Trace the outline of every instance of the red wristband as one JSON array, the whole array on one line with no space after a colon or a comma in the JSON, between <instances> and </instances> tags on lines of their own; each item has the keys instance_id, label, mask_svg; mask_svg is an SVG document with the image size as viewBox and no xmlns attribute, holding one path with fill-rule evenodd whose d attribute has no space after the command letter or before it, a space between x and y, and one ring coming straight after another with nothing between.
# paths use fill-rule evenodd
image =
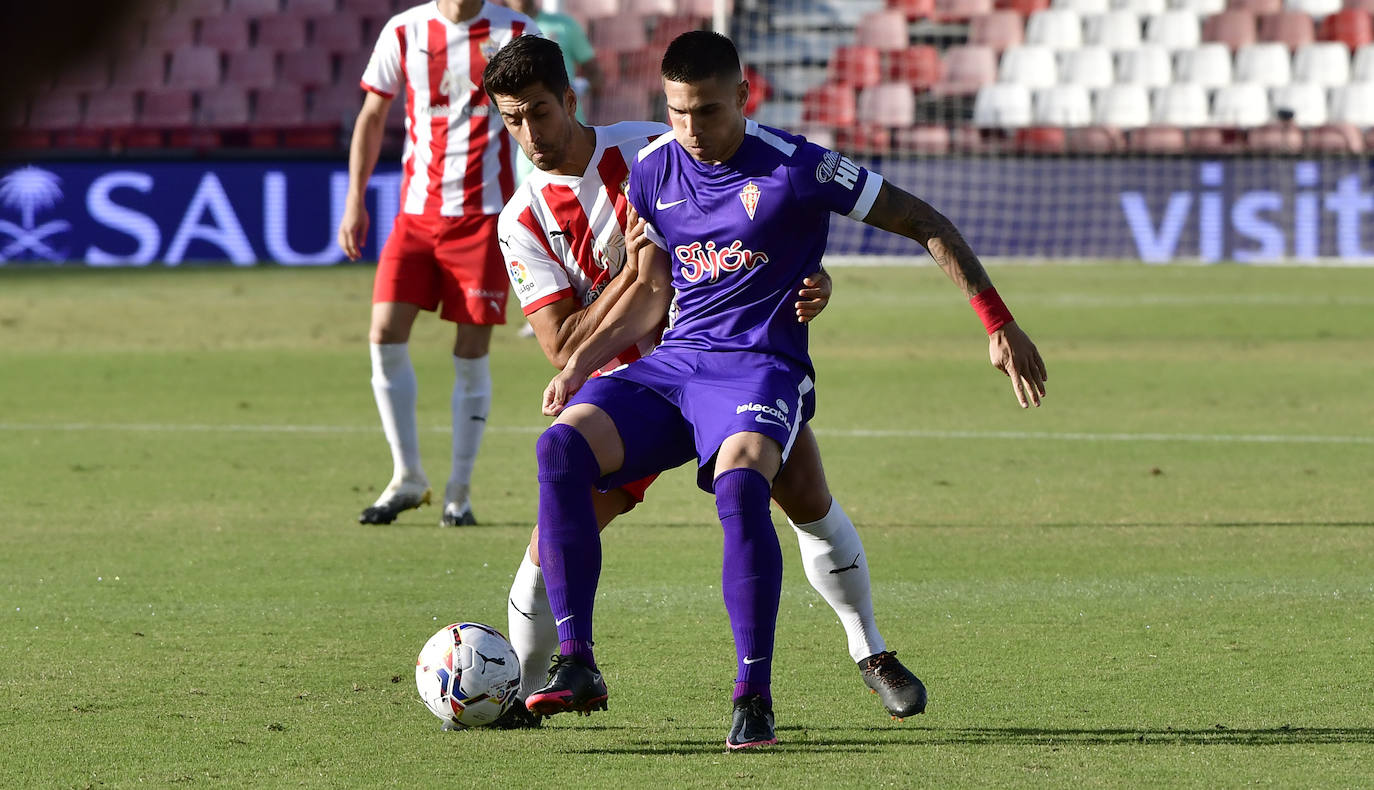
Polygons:
<instances>
[{"instance_id":1,"label":"red wristband","mask_svg":"<svg viewBox=\"0 0 1374 790\"><path fill-rule=\"evenodd\" d=\"M996 291L995 287L989 287L973 297L970 302L984 325L989 335L1014 320L1010 312Z\"/></svg>"}]
</instances>

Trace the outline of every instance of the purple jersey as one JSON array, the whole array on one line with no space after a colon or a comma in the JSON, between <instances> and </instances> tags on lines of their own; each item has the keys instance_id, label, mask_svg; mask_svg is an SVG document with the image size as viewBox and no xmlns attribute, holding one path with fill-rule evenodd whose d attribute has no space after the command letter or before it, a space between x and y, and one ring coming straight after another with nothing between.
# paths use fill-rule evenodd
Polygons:
<instances>
[{"instance_id":1,"label":"purple jersey","mask_svg":"<svg viewBox=\"0 0 1374 790\"><path fill-rule=\"evenodd\" d=\"M794 305L802 279L820 269L832 211L863 220L876 198L883 179L835 152L749 120L742 145L728 161L719 165L697 162L667 133L641 150L630 174L629 200L650 225L649 237L669 254L675 292L671 321L660 346L705 351L749 351L783 356L812 370L807 343L807 325L797 322Z\"/></svg>"}]
</instances>

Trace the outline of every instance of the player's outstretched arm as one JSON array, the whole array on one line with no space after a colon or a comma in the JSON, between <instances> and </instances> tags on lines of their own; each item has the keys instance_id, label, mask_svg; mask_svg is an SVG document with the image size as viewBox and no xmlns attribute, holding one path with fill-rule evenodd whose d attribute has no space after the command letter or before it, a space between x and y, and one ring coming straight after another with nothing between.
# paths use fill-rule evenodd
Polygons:
<instances>
[{"instance_id":1,"label":"player's outstretched arm","mask_svg":"<svg viewBox=\"0 0 1374 790\"><path fill-rule=\"evenodd\" d=\"M556 416L592 373L642 337L658 329L667 311L673 295L670 270L666 253L651 245L640 254L636 279L612 308L588 340L574 352L561 372L550 382L544 394L543 413L549 416Z\"/></svg>"},{"instance_id":2,"label":"player's outstretched arm","mask_svg":"<svg viewBox=\"0 0 1374 790\"><path fill-rule=\"evenodd\" d=\"M961 289L982 318L989 335L989 352L991 363L1010 378L1017 401L1023 409L1033 404L1039 406L1045 392L1046 368L1035 344L1017 325L998 295L981 263L953 223L925 202L885 181L864 221L868 224L912 239L923 245L954 284Z\"/></svg>"},{"instance_id":3,"label":"player's outstretched arm","mask_svg":"<svg viewBox=\"0 0 1374 790\"><path fill-rule=\"evenodd\" d=\"M343 214L337 236L339 245L350 260L359 260L361 247L368 232L370 221L365 202L367 185L378 160L385 129L385 122L392 100L368 90L356 121L350 147L349 164L349 185Z\"/></svg>"}]
</instances>

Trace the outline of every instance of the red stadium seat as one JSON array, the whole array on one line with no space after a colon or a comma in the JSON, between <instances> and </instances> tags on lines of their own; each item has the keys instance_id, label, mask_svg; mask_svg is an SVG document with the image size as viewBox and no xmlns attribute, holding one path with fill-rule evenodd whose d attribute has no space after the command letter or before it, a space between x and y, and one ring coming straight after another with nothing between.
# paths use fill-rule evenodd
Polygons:
<instances>
[{"instance_id":1,"label":"red stadium seat","mask_svg":"<svg viewBox=\"0 0 1374 790\"><path fill-rule=\"evenodd\" d=\"M589 33L589 39L596 51L621 52L645 48L648 43L644 19L638 16L624 15L593 20Z\"/></svg>"},{"instance_id":2,"label":"red stadium seat","mask_svg":"<svg viewBox=\"0 0 1374 790\"><path fill-rule=\"evenodd\" d=\"M1102 154L1119 152L1125 148L1125 135L1120 129L1106 126L1085 126L1066 129L1066 149L1079 153Z\"/></svg>"},{"instance_id":3,"label":"red stadium seat","mask_svg":"<svg viewBox=\"0 0 1374 790\"><path fill-rule=\"evenodd\" d=\"M198 114L198 123L204 126L219 128L235 128L248 126L251 119L249 91L245 88L232 85L225 85L214 90L201 93Z\"/></svg>"},{"instance_id":4,"label":"red stadium seat","mask_svg":"<svg viewBox=\"0 0 1374 790\"><path fill-rule=\"evenodd\" d=\"M212 88L221 83L221 56L219 50L202 46L190 46L173 51L166 85L171 88L194 90L202 90Z\"/></svg>"},{"instance_id":5,"label":"red stadium seat","mask_svg":"<svg viewBox=\"0 0 1374 790\"><path fill-rule=\"evenodd\" d=\"M608 92L598 98L589 114L594 123L606 124L629 120L663 120L651 118L652 110L648 92L640 90L630 90L619 92Z\"/></svg>"},{"instance_id":6,"label":"red stadium seat","mask_svg":"<svg viewBox=\"0 0 1374 790\"><path fill-rule=\"evenodd\" d=\"M250 89L265 89L277 85L276 68L276 60L272 53L255 50L242 51L228 55L224 83Z\"/></svg>"},{"instance_id":7,"label":"red stadium seat","mask_svg":"<svg viewBox=\"0 0 1374 790\"><path fill-rule=\"evenodd\" d=\"M1247 11L1256 16L1278 13L1283 10L1283 0L1227 0L1226 5L1227 10L1242 10Z\"/></svg>"},{"instance_id":8,"label":"red stadium seat","mask_svg":"<svg viewBox=\"0 0 1374 790\"><path fill-rule=\"evenodd\" d=\"M1292 153L1301 150L1304 145L1304 135L1301 129L1291 124L1273 123L1250 130L1246 140L1248 150L1267 153Z\"/></svg>"},{"instance_id":9,"label":"red stadium seat","mask_svg":"<svg viewBox=\"0 0 1374 790\"><path fill-rule=\"evenodd\" d=\"M237 14L221 14L201 19L199 41L202 46L214 48L224 52L235 52L248 49L250 45L249 17Z\"/></svg>"},{"instance_id":10,"label":"red stadium seat","mask_svg":"<svg viewBox=\"0 0 1374 790\"><path fill-rule=\"evenodd\" d=\"M238 13L252 16L277 14L281 9L281 0L227 0L227 12Z\"/></svg>"},{"instance_id":11,"label":"red stadium seat","mask_svg":"<svg viewBox=\"0 0 1374 790\"><path fill-rule=\"evenodd\" d=\"M836 127L852 126L857 120L857 104L854 90L848 86L831 84L825 84L807 91L803 98L803 122L823 124Z\"/></svg>"},{"instance_id":12,"label":"red stadium seat","mask_svg":"<svg viewBox=\"0 0 1374 790\"><path fill-rule=\"evenodd\" d=\"M332 123L341 125L345 128L350 129L355 118L362 105L364 97L363 92L356 84L352 85L341 83L330 87L318 89L314 92L307 114L307 122L323 124Z\"/></svg>"},{"instance_id":13,"label":"red stadium seat","mask_svg":"<svg viewBox=\"0 0 1374 790\"><path fill-rule=\"evenodd\" d=\"M1363 137L1357 127L1349 123L1332 123L1309 130L1306 137L1306 147L1313 152L1339 154L1356 154L1363 153L1365 149Z\"/></svg>"},{"instance_id":14,"label":"red stadium seat","mask_svg":"<svg viewBox=\"0 0 1374 790\"><path fill-rule=\"evenodd\" d=\"M855 32L854 42L861 46L869 46L881 51L892 51L906 48L909 42L905 18L900 12L887 10L872 12L865 15L860 19Z\"/></svg>"},{"instance_id":15,"label":"red stadium seat","mask_svg":"<svg viewBox=\"0 0 1374 790\"><path fill-rule=\"evenodd\" d=\"M300 86L292 84L282 84L271 88L256 91L254 122L260 126L279 127L293 126L304 124L306 120L306 93Z\"/></svg>"},{"instance_id":16,"label":"red stadium seat","mask_svg":"<svg viewBox=\"0 0 1374 790\"><path fill-rule=\"evenodd\" d=\"M949 152L951 145L950 131L946 126L924 124L893 131L893 145L900 151L918 154L933 155L943 155Z\"/></svg>"},{"instance_id":17,"label":"red stadium seat","mask_svg":"<svg viewBox=\"0 0 1374 790\"><path fill-rule=\"evenodd\" d=\"M144 46L150 49L159 49L169 51L193 45L195 40L195 20L190 16L173 15L150 20L145 30Z\"/></svg>"},{"instance_id":18,"label":"red stadium seat","mask_svg":"<svg viewBox=\"0 0 1374 790\"><path fill-rule=\"evenodd\" d=\"M945 22L960 22L967 21L975 17L989 13L994 9L993 0L935 0L935 20Z\"/></svg>"},{"instance_id":19,"label":"red stadium seat","mask_svg":"<svg viewBox=\"0 0 1374 790\"><path fill-rule=\"evenodd\" d=\"M1188 148L1184 130L1177 127L1155 125L1132 130L1127 134L1127 149L1132 152L1170 154L1183 153Z\"/></svg>"},{"instance_id":20,"label":"red stadium seat","mask_svg":"<svg viewBox=\"0 0 1374 790\"><path fill-rule=\"evenodd\" d=\"M1066 147L1067 135L1065 129L1058 127L1037 126L1018 129L1014 133L1013 146L1016 150L1027 153L1063 153Z\"/></svg>"},{"instance_id":21,"label":"red stadium seat","mask_svg":"<svg viewBox=\"0 0 1374 790\"><path fill-rule=\"evenodd\" d=\"M1260 41L1276 41L1285 44L1291 52L1316 40L1314 23L1312 17L1305 13L1296 11L1287 11L1259 17L1258 33Z\"/></svg>"},{"instance_id":22,"label":"red stadium seat","mask_svg":"<svg viewBox=\"0 0 1374 790\"><path fill-rule=\"evenodd\" d=\"M584 21L608 18L617 16L620 12L618 0L565 0L563 4L563 12Z\"/></svg>"},{"instance_id":23,"label":"red stadium seat","mask_svg":"<svg viewBox=\"0 0 1374 790\"><path fill-rule=\"evenodd\" d=\"M333 58L327 51L313 47L305 50L283 52L281 56L281 73L289 78L291 82L306 88L311 88L330 84L334 82L333 69Z\"/></svg>"},{"instance_id":24,"label":"red stadium seat","mask_svg":"<svg viewBox=\"0 0 1374 790\"><path fill-rule=\"evenodd\" d=\"M1322 22L1320 36L1322 40L1335 41L1345 44L1352 52L1374 40L1374 20L1369 12L1347 8L1328 16Z\"/></svg>"},{"instance_id":25,"label":"red stadium seat","mask_svg":"<svg viewBox=\"0 0 1374 790\"><path fill-rule=\"evenodd\" d=\"M171 127L190 126L193 121L193 99L191 90L169 87L144 92L141 112L139 116L139 125L147 127Z\"/></svg>"},{"instance_id":26,"label":"red stadium seat","mask_svg":"<svg viewBox=\"0 0 1374 790\"><path fill-rule=\"evenodd\" d=\"M388 17L395 13L395 4L390 0L341 0L341 10L356 13L361 16L373 16Z\"/></svg>"},{"instance_id":27,"label":"red stadium seat","mask_svg":"<svg viewBox=\"0 0 1374 790\"><path fill-rule=\"evenodd\" d=\"M1203 40L1223 43L1233 52L1258 41L1257 24L1253 14L1245 10L1228 10L1205 19L1202 29Z\"/></svg>"},{"instance_id":28,"label":"red stadium seat","mask_svg":"<svg viewBox=\"0 0 1374 790\"><path fill-rule=\"evenodd\" d=\"M982 85L995 81L997 72L997 56L990 48L977 46L964 45L949 48L945 53L943 60L943 71L940 81L931 87L931 92L937 96L954 96L975 94Z\"/></svg>"},{"instance_id":29,"label":"red stadium seat","mask_svg":"<svg viewBox=\"0 0 1374 790\"><path fill-rule=\"evenodd\" d=\"M364 47L362 19L352 12L339 12L331 16L316 18L312 22L311 48L330 53L353 53ZM369 45L376 42L365 42Z\"/></svg>"},{"instance_id":30,"label":"red stadium seat","mask_svg":"<svg viewBox=\"0 0 1374 790\"><path fill-rule=\"evenodd\" d=\"M997 9L1017 11L1023 18L1029 17L1032 13L1049 8L1051 4L1050 0L996 0L995 5Z\"/></svg>"},{"instance_id":31,"label":"red stadium seat","mask_svg":"<svg viewBox=\"0 0 1374 790\"><path fill-rule=\"evenodd\" d=\"M30 108L27 124L27 128L46 131L78 128L82 122L82 106L81 95L75 91L53 90L36 97Z\"/></svg>"},{"instance_id":32,"label":"red stadium seat","mask_svg":"<svg viewBox=\"0 0 1374 790\"><path fill-rule=\"evenodd\" d=\"M932 18L935 14L935 6L936 0L887 0L886 8L899 12L909 21Z\"/></svg>"},{"instance_id":33,"label":"red stadium seat","mask_svg":"<svg viewBox=\"0 0 1374 790\"><path fill-rule=\"evenodd\" d=\"M135 93L131 90L112 89L89 95L85 111L84 122L88 127L106 128L129 127L134 125L137 113Z\"/></svg>"},{"instance_id":34,"label":"red stadium seat","mask_svg":"<svg viewBox=\"0 0 1374 790\"><path fill-rule=\"evenodd\" d=\"M111 87L135 89L161 86L164 82L166 67L166 55L162 51L143 50L145 51L119 53L114 60L111 81Z\"/></svg>"},{"instance_id":35,"label":"red stadium seat","mask_svg":"<svg viewBox=\"0 0 1374 790\"><path fill-rule=\"evenodd\" d=\"M1343 9L1357 10L1374 13L1374 0L1344 0L1343 5Z\"/></svg>"},{"instance_id":36,"label":"red stadium seat","mask_svg":"<svg viewBox=\"0 0 1374 790\"><path fill-rule=\"evenodd\" d=\"M225 7L225 0L178 0L175 6L176 15L190 17L203 20L222 13Z\"/></svg>"},{"instance_id":37,"label":"red stadium seat","mask_svg":"<svg viewBox=\"0 0 1374 790\"><path fill-rule=\"evenodd\" d=\"M305 17L278 15L273 17L259 18L257 24L257 35L255 47L260 50L287 52L303 49L307 42Z\"/></svg>"},{"instance_id":38,"label":"red stadium seat","mask_svg":"<svg viewBox=\"0 0 1374 790\"><path fill-rule=\"evenodd\" d=\"M892 134L890 129L880 126L864 125L836 129L835 144L840 151L848 153L867 156L884 156L892 151Z\"/></svg>"},{"instance_id":39,"label":"red stadium seat","mask_svg":"<svg viewBox=\"0 0 1374 790\"><path fill-rule=\"evenodd\" d=\"M856 104L856 120L859 125L873 125L891 128L908 127L914 123L915 113L915 101L911 88L903 83L883 83L860 90Z\"/></svg>"},{"instance_id":40,"label":"red stadium seat","mask_svg":"<svg viewBox=\"0 0 1374 790\"><path fill-rule=\"evenodd\" d=\"M674 15L659 17L654 24L652 34L649 40L650 47L662 52L673 40L684 33L703 28L703 21L700 17Z\"/></svg>"},{"instance_id":41,"label":"red stadium seat","mask_svg":"<svg viewBox=\"0 0 1374 790\"><path fill-rule=\"evenodd\" d=\"M999 53L1010 47L1021 44L1024 37L1023 22L1020 15L1013 11L994 11L971 19L967 44L988 46Z\"/></svg>"},{"instance_id":42,"label":"red stadium seat","mask_svg":"<svg viewBox=\"0 0 1374 790\"><path fill-rule=\"evenodd\" d=\"M622 10L626 13L643 17L656 16L670 16L677 13L677 0L624 0Z\"/></svg>"},{"instance_id":43,"label":"red stadium seat","mask_svg":"<svg viewBox=\"0 0 1374 790\"><path fill-rule=\"evenodd\" d=\"M285 0L284 12L304 16L322 16L334 14L336 10L336 0Z\"/></svg>"},{"instance_id":44,"label":"red stadium seat","mask_svg":"<svg viewBox=\"0 0 1374 790\"><path fill-rule=\"evenodd\" d=\"M336 73L338 83L347 85L358 86L370 60L372 50L370 45L352 53L341 55Z\"/></svg>"},{"instance_id":45,"label":"red stadium seat","mask_svg":"<svg viewBox=\"0 0 1374 790\"><path fill-rule=\"evenodd\" d=\"M828 69L828 81L835 84L841 84L859 88L877 84L881 81L880 58L879 51L872 47L855 45L838 47L832 54Z\"/></svg>"},{"instance_id":46,"label":"red stadium seat","mask_svg":"<svg viewBox=\"0 0 1374 790\"><path fill-rule=\"evenodd\" d=\"M906 83L919 91L927 91L942 78L943 64L937 49L929 45L916 45L903 50L888 53L885 74L886 81Z\"/></svg>"}]
</instances>

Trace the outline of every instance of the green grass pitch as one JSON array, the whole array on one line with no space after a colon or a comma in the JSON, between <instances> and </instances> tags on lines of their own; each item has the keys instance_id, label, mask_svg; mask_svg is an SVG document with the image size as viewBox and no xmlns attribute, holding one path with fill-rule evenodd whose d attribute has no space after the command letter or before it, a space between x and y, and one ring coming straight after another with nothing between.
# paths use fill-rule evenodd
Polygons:
<instances>
[{"instance_id":1,"label":"green grass pitch","mask_svg":"<svg viewBox=\"0 0 1374 790\"><path fill-rule=\"evenodd\" d=\"M476 528L439 530L434 507L407 514L389 528L355 524L391 471L367 383L368 268L142 271L0 269L0 786L560 787L1369 786L1374 742L1374 269L1108 265L989 267L1009 305L1041 348L1051 374L1045 407L1021 412L1004 378L989 368L978 319L936 268L839 268L833 305L812 329L819 391L817 426L833 490L859 526L869 552L878 618L889 642L930 687L928 714L895 724L862 685L833 614L805 582L790 529L776 512L786 564L774 683L780 746L757 754L723 754L734 656L719 590L720 538L712 504L683 469L664 476L644 505L608 531L598 607L598 652L612 692L609 712L552 719L542 731L443 733L414 693L412 659L425 639L445 621L473 618L505 628L505 596L536 509L533 448L541 389L552 372L535 345L504 326L493 343L495 402L475 481ZM413 341L426 469L440 488L448 470L449 329L423 315Z\"/></svg>"}]
</instances>

